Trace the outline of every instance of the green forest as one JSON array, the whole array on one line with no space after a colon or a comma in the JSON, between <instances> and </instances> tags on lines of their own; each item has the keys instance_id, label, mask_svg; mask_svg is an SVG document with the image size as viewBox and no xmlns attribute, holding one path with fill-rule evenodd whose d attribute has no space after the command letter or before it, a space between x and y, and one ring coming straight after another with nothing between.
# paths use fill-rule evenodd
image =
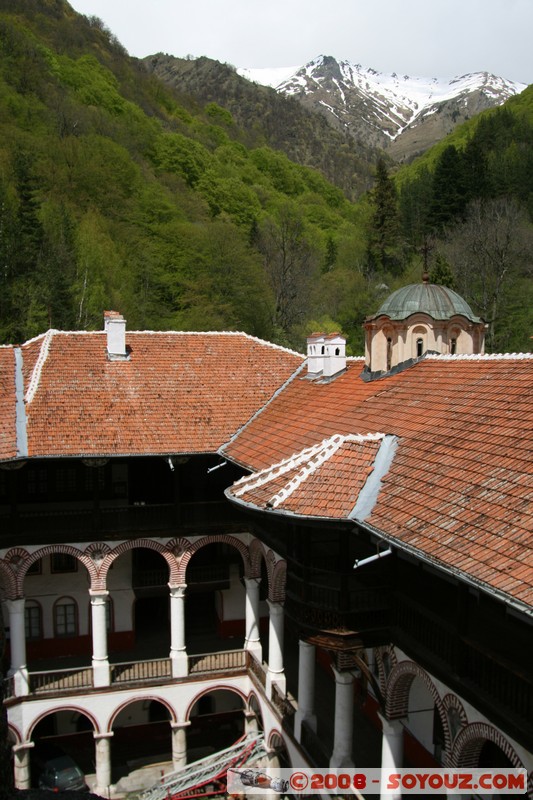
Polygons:
<instances>
[{"instance_id":1,"label":"green forest","mask_svg":"<svg viewBox=\"0 0 533 800\"><path fill-rule=\"evenodd\" d=\"M21 342L48 329L100 329L105 308L118 310L126 317L129 329L240 330L301 350L311 330L340 330L348 337L351 353L360 354L363 347L362 322L394 288L419 280L426 268L434 281L455 287L489 324L489 350L529 351L533 324L533 86L498 110L471 120L414 163L398 170L383 154L373 166L373 189L357 198L345 191L347 175L335 185L318 169L298 164L267 140L258 142L217 102L200 103L194 97L168 89L128 54L100 19L77 14L64 0L0 0L0 342ZM368 179L353 175L354 187Z\"/></svg>"}]
</instances>

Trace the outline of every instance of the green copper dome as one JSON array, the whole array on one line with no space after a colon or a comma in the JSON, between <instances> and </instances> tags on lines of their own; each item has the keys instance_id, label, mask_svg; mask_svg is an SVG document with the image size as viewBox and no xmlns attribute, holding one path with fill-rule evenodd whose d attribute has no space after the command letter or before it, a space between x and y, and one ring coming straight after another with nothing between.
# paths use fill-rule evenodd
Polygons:
<instances>
[{"instance_id":1,"label":"green copper dome","mask_svg":"<svg viewBox=\"0 0 533 800\"><path fill-rule=\"evenodd\" d=\"M390 295L381 306L373 318L386 315L393 320L402 320L417 312L425 313L436 320L446 320L456 315L461 315L473 322L481 322L480 318L474 315L470 307L464 299L454 291L444 286L432 284L425 280L421 283L408 285L397 290Z\"/></svg>"}]
</instances>

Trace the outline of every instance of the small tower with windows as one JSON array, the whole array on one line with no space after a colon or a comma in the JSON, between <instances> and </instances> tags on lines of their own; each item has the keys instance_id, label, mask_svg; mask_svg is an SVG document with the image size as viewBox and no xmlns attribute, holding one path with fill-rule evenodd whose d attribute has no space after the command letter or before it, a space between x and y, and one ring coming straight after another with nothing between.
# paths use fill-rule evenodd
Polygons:
<instances>
[{"instance_id":1,"label":"small tower with windows","mask_svg":"<svg viewBox=\"0 0 533 800\"><path fill-rule=\"evenodd\" d=\"M473 313L467 302L458 294L447 287L430 283L428 275L424 274L422 282L406 286L392 293L385 301L377 312L365 320L365 360L366 370L373 374L387 373L404 364L411 363L428 352L443 354L480 354L484 353L485 323Z\"/></svg>"}]
</instances>

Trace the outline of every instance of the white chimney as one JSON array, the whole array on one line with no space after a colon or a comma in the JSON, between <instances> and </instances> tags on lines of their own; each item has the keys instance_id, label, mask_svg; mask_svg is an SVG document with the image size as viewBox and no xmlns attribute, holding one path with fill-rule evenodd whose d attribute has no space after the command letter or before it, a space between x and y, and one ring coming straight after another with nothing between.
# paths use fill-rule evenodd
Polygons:
<instances>
[{"instance_id":1,"label":"white chimney","mask_svg":"<svg viewBox=\"0 0 533 800\"><path fill-rule=\"evenodd\" d=\"M324 341L324 349L325 347L323 366L323 377L330 377L340 372L346 368L346 338L336 332L325 336Z\"/></svg>"},{"instance_id":2,"label":"white chimney","mask_svg":"<svg viewBox=\"0 0 533 800\"><path fill-rule=\"evenodd\" d=\"M112 311L104 311L104 329L107 335L107 351L109 359L114 360L126 359L128 355L126 348L126 321L119 312Z\"/></svg>"},{"instance_id":3,"label":"white chimney","mask_svg":"<svg viewBox=\"0 0 533 800\"><path fill-rule=\"evenodd\" d=\"M322 372L324 363L324 356L325 348L324 346L325 334L321 333L312 333L307 339L307 348L308 374L316 375Z\"/></svg>"}]
</instances>

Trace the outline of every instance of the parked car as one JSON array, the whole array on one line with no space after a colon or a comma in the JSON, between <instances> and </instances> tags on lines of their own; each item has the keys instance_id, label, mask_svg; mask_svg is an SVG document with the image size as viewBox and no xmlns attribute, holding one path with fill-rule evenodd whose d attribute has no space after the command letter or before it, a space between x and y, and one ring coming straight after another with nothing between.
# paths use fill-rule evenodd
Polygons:
<instances>
[{"instance_id":1,"label":"parked car","mask_svg":"<svg viewBox=\"0 0 533 800\"><path fill-rule=\"evenodd\" d=\"M52 791L83 790L88 789L83 772L71 757L65 754L58 754L44 762L38 781L38 788Z\"/></svg>"}]
</instances>

